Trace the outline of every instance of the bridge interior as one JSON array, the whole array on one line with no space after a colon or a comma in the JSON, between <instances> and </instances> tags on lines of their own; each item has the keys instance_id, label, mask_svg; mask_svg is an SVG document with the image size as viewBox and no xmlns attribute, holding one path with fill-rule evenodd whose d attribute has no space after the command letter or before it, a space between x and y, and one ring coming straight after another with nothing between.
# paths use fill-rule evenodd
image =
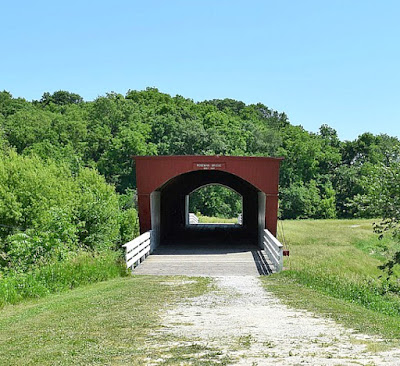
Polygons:
<instances>
[{"instance_id":1,"label":"bridge interior","mask_svg":"<svg viewBox=\"0 0 400 366\"><path fill-rule=\"evenodd\" d=\"M208 171L198 170L177 176L169 181L159 189L160 210L159 214L160 232L160 245L169 245L172 239L187 239L196 240L196 238L212 238L215 243L222 241L227 237L234 237L244 239L250 242L257 243L258 213L258 194L259 190L244 180L232 174L222 171ZM242 196L243 200L242 225L198 225L188 226L187 218L188 216L188 198L189 194L200 187L205 186L211 184L218 184L223 185L232 189Z\"/></svg>"},{"instance_id":2,"label":"bridge interior","mask_svg":"<svg viewBox=\"0 0 400 366\"><path fill-rule=\"evenodd\" d=\"M197 170L177 176L169 181L152 194L152 217L153 231L158 233L158 242L151 255L144 263L134 271L138 274L165 274L202 276L235 275L263 275L272 273L273 269L264 252L258 245L259 205L259 190L248 182L232 174L220 170L210 171ZM188 195L198 188L210 184L220 184L232 189L242 196L242 224L200 224L188 225ZM261 209L261 216L264 220L265 204Z\"/></svg>"},{"instance_id":3,"label":"bridge interior","mask_svg":"<svg viewBox=\"0 0 400 366\"><path fill-rule=\"evenodd\" d=\"M214 225L198 224L191 225L177 234L167 237L154 251L151 256L133 271L137 274L166 275L206 276L249 275L253 276L270 274L274 271L274 267L263 250L252 240L242 234L240 225Z\"/></svg>"}]
</instances>

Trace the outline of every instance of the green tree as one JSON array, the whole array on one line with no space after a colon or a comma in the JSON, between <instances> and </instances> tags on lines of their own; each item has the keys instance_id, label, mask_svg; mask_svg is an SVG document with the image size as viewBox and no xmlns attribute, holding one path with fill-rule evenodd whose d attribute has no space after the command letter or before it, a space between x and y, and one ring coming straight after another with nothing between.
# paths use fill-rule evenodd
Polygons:
<instances>
[{"instance_id":1,"label":"green tree","mask_svg":"<svg viewBox=\"0 0 400 366\"><path fill-rule=\"evenodd\" d=\"M12 150L0 153L0 257L8 259L4 265L23 270L30 266L54 259L61 260L70 252L81 248L98 251L106 249L117 249L130 233L137 233L137 219L127 223L127 219L135 217L137 211L132 207L128 207L124 211L119 197L112 186L106 183L104 178L92 169L80 168L73 173L67 164L53 161L49 159L45 161L36 156L22 156Z\"/></svg>"},{"instance_id":2,"label":"green tree","mask_svg":"<svg viewBox=\"0 0 400 366\"><path fill-rule=\"evenodd\" d=\"M205 216L225 218L236 218L242 211L242 198L238 193L227 187L219 185L207 185L195 191L190 194L189 207L189 212L199 213Z\"/></svg>"},{"instance_id":3,"label":"green tree","mask_svg":"<svg viewBox=\"0 0 400 366\"><path fill-rule=\"evenodd\" d=\"M21 98L13 98L11 93L8 92L4 90L4 91L0 92L0 116L7 117L17 112L18 111L25 109L29 109L31 107L31 103L27 102L25 99Z\"/></svg>"},{"instance_id":4,"label":"green tree","mask_svg":"<svg viewBox=\"0 0 400 366\"><path fill-rule=\"evenodd\" d=\"M374 166L369 175L363 177L363 181L365 189L364 193L355 197L354 201L360 208L360 210L369 211L379 215L383 219L374 225L374 229L382 239L384 235L390 235L395 239L400 242L400 161L397 159L391 161L389 165L382 164ZM379 267L388 273L387 281L394 275L394 271L395 267L400 267L400 249L391 255L387 262ZM399 288L397 283L394 287L398 294ZM393 284L389 284L389 288L393 286Z\"/></svg>"},{"instance_id":5,"label":"green tree","mask_svg":"<svg viewBox=\"0 0 400 366\"><path fill-rule=\"evenodd\" d=\"M73 93L66 91L60 90L50 94L49 92L45 92L42 97L39 103L43 105L43 106L47 106L51 103L53 103L60 106L72 104L78 104L83 102L83 98L79 95L75 93Z\"/></svg>"}]
</instances>

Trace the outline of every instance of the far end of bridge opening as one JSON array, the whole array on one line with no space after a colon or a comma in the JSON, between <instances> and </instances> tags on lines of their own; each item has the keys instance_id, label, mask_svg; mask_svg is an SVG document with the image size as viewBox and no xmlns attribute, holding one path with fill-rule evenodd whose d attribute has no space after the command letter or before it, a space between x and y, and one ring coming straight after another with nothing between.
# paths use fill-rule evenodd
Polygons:
<instances>
[{"instance_id":1,"label":"far end of bridge opening","mask_svg":"<svg viewBox=\"0 0 400 366\"><path fill-rule=\"evenodd\" d=\"M186 228L194 230L214 229L223 228L232 230L241 227L243 222L243 196L231 188L218 183L211 183L196 189L185 197L185 214L186 220L185 224Z\"/></svg>"},{"instance_id":2,"label":"far end of bridge opening","mask_svg":"<svg viewBox=\"0 0 400 366\"><path fill-rule=\"evenodd\" d=\"M140 231L145 242L141 243L140 237L125 245L127 249L127 264L135 268L148 254L169 259L162 264L163 270L151 269L150 260L135 271L139 273L205 275L247 274L251 272L245 264L251 261L260 275L280 271L283 264L282 246L276 239L278 208L278 189L280 158L216 156L143 156L135 157ZM208 200L219 198L218 205L227 207L218 207L221 214L236 216L230 223L212 223L204 224L197 222L196 211L207 215L207 193L212 193ZM186 261L190 262L188 273L182 273L176 269ZM252 260L248 259L243 253L250 253ZM211 262L216 262L213 270L209 268ZM224 261L224 265L218 265L217 259Z\"/></svg>"}]
</instances>

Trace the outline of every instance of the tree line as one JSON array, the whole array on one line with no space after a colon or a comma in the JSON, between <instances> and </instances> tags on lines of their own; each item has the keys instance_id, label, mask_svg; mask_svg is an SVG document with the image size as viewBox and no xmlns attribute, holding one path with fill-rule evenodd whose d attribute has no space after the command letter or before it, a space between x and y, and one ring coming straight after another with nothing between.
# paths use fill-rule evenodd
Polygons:
<instances>
[{"instance_id":1,"label":"tree line","mask_svg":"<svg viewBox=\"0 0 400 366\"><path fill-rule=\"evenodd\" d=\"M340 141L335 130L324 123L317 133L308 132L302 127L291 124L286 114L275 111L260 103L247 105L240 101L227 99L196 102L178 95L174 97L149 87L143 91L130 90L125 94L109 93L94 100L85 102L78 94L65 91L44 94L40 100L30 102L20 98L14 98L6 91L0 93L0 146L11 148L23 156L35 156L68 165L73 169L88 167L95 169L122 194L135 189L136 185L132 155L185 155L189 154L222 155L280 156L285 158L281 166L280 185L280 215L281 219L372 217L380 213L372 207L365 211L357 198L369 192L364 180L378 166L388 166L399 157L399 139L385 134L376 135L366 132L353 141ZM222 195L208 213L220 214L218 210L221 206L227 212L226 201L230 202L233 211L237 209L237 202Z\"/></svg>"}]
</instances>

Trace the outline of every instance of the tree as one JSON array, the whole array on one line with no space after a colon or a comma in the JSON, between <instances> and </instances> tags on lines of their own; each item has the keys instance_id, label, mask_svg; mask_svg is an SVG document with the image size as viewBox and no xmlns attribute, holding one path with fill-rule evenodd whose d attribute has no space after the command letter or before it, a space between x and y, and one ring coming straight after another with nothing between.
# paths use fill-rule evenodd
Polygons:
<instances>
[{"instance_id":1,"label":"tree","mask_svg":"<svg viewBox=\"0 0 400 366\"><path fill-rule=\"evenodd\" d=\"M189 208L190 212L200 213L206 216L225 218L236 218L242 211L242 198L238 193L227 187L219 185L208 185L195 191L190 194L190 204Z\"/></svg>"},{"instance_id":2,"label":"tree","mask_svg":"<svg viewBox=\"0 0 400 366\"><path fill-rule=\"evenodd\" d=\"M9 146L24 155L35 155L69 165L76 173L82 165L97 168L107 181L115 185L119 193L136 188L131 155L172 155L176 154L281 156L285 158L281 166L280 181L283 217L332 217L377 216L377 211L372 206L368 211L352 203L355 196L363 194L367 191L362 180L376 164L389 166L390 162L400 158L399 140L394 137L364 133L353 141L341 142L333 128L325 124L321 126L318 133L310 133L300 126L292 125L285 114L271 109L260 103L247 105L243 102L230 99L220 99L198 102L179 96L173 97L154 88L141 91L130 90L124 95L112 92L87 103L77 94L62 90L52 93L44 93L40 101L29 102L20 98L14 98L6 91L0 92L0 148ZM336 203L336 214L332 214L332 203ZM316 207L308 206L313 201Z\"/></svg>"},{"instance_id":3,"label":"tree","mask_svg":"<svg viewBox=\"0 0 400 366\"><path fill-rule=\"evenodd\" d=\"M371 170L369 175L363 178L365 189L365 193L355 197L355 203L359 205L361 210L371 210L379 215L383 220L374 224L374 230L378 233L380 238L386 235L390 235L396 240L400 242L400 161L397 159L387 166L383 164L375 166ZM400 266L400 251L396 251L389 260L379 268L387 272L389 278L393 275L395 266Z\"/></svg>"},{"instance_id":4,"label":"tree","mask_svg":"<svg viewBox=\"0 0 400 366\"><path fill-rule=\"evenodd\" d=\"M116 249L122 240L126 240L130 234L137 233L136 209L129 207L125 210L121 209L120 197L115 193L114 187L106 183L104 177L93 169L81 168L72 173L68 165L48 160L44 161L36 156L22 156L11 150L6 152L0 152L0 224L0 258L7 258L7 266L24 269L52 259L62 259L67 253L75 251L79 248L97 251L108 249Z\"/></svg>"},{"instance_id":5,"label":"tree","mask_svg":"<svg viewBox=\"0 0 400 366\"><path fill-rule=\"evenodd\" d=\"M7 117L15 113L20 110L31 107L31 104L24 99L22 98L13 98L11 94L11 93L8 92L4 90L4 91L0 92L0 116Z\"/></svg>"},{"instance_id":6,"label":"tree","mask_svg":"<svg viewBox=\"0 0 400 366\"><path fill-rule=\"evenodd\" d=\"M394 162L398 161L400 157L400 143L397 138L388 136L383 134L376 136L370 133L364 133L355 140L342 143L341 147L343 160L341 166L335 169L333 180L337 195L338 212L341 217L377 217L381 214L379 211L379 205L367 205L359 204L361 197L365 198L371 195L370 189L372 184L368 178L376 175L385 166L389 166Z\"/></svg>"},{"instance_id":7,"label":"tree","mask_svg":"<svg viewBox=\"0 0 400 366\"><path fill-rule=\"evenodd\" d=\"M42 97L39 103L43 105L43 106L47 106L51 103L61 106L73 104L78 104L83 102L83 98L78 94L74 93L71 93L67 91L60 90L50 94L49 92L45 92Z\"/></svg>"}]
</instances>

